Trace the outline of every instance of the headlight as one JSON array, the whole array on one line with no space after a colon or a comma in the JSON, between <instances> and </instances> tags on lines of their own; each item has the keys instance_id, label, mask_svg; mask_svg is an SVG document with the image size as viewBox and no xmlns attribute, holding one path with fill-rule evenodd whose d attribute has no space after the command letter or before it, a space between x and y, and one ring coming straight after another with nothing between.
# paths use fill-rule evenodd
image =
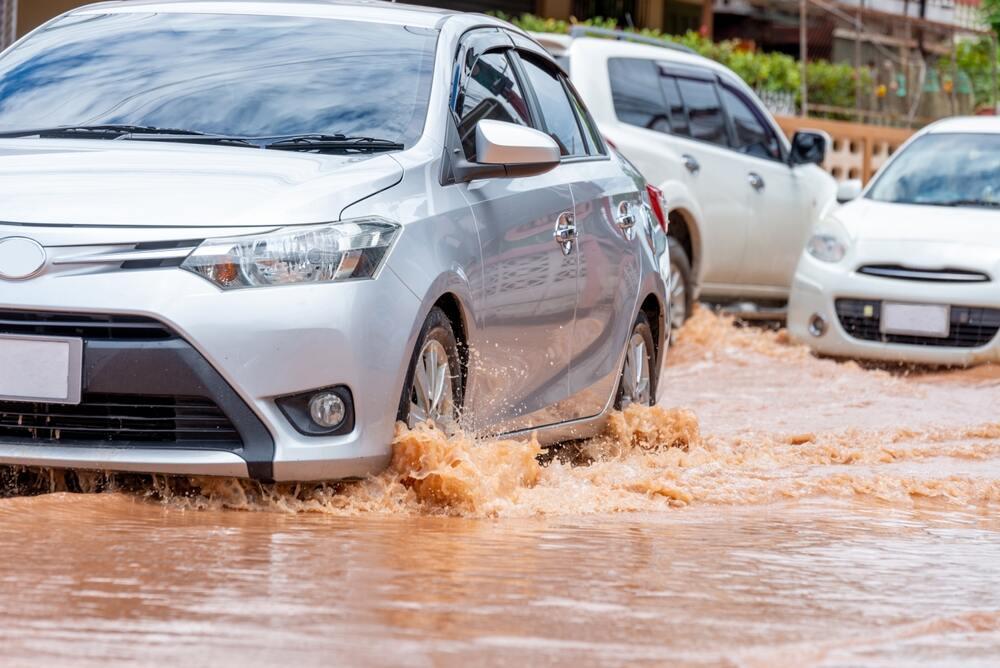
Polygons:
<instances>
[{"instance_id":1,"label":"headlight","mask_svg":"<svg viewBox=\"0 0 1000 668\"><path fill-rule=\"evenodd\" d=\"M819 260L832 263L839 262L846 255L846 246L837 236L827 233L816 233L808 241L806 245L806 249L809 254Z\"/></svg>"},{"instance_id":2,"label":"headlight","mask_svg":"<svg viewBox=\"0 0 1000 668\"><path fill-rule=\"evenodd\" d=\"M284 228L257 235L206 240L186 258L181 267L200 275L223 289L235 289L305 283L324 283L354 279L372 278L377 272L399 232L400 225L377 218L363 218L322 225Z\"/></svg>"}]
</instances>

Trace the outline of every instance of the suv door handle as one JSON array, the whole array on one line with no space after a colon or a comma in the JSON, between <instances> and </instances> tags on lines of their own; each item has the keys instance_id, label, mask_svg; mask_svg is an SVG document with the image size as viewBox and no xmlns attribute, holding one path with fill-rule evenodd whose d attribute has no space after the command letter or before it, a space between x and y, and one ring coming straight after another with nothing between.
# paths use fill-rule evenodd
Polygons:
<instances>
[{"instance_id":1,"label":"suv door handle","mask_svg":"<svg viewBox=\"0 0 1000 668\"><path fill-rule=\"evenodd\" d=\"M618 207L618 214L616 218L616 222L626 238L630 241L634 236L634 231L635 221L634 208L631 202L626 200L621 202Z\"/></svg>"},{"instance_id":2,"label":"suv door handle","mask_svg":"<svg viewBox=\"0 0 1000 668\"><path fill-rule=\"evenodd\" d=\"M694 157L689 154L684 154L681 156L685 167L691 174L697 174L700 170L700 164Z\"/></svg>"},{"instance_id":3,"label":"suv door handle","mask_svg":"<svg viewBox=\"0 0 1000 668\"><path fill-rule=\"evenodd\" d=\"M748 183L758 192L764 189L765 183L763 179L759 174L752 172L748 173Z\"/></svg>"},{"instance_id":4,"label":"suv door handle","mask_svg":"<svg viewBox=\"0 0 1000 668\"><path fill-rule=\"evenodd\" d=\"M555 241L560 245L563 255L568 255L572 252L577 233L574 215L568 212L564 212L558 217L553 235Z\"/></svg>"}]
</instances>

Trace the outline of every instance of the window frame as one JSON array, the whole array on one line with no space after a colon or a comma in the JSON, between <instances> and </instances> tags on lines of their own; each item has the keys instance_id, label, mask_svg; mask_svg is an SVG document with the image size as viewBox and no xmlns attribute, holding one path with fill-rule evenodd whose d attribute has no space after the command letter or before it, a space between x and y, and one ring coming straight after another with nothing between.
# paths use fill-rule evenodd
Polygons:
<instances>
[{"instance_id":1,"label":"window frame","mask_svg":"<svg viewBox=\"0 0 1000 668\"><path fill-rule=\"evenodd\" d=\"M729 126L730 140L733 145L730 149L740 155L765 161L787 164L787 150L779 132L773 126L769 119L757 105L733 84L719 76L717 87L719 91L725 90L731 93L746 106L747 106L758 122L765 131L770 132L778 147L779 154L777 158L755 155L741 151L736 145L738 138L735 123L728 107L723 100L723 95L719 95L725 117Z\"/></svg>"}]
</instances>

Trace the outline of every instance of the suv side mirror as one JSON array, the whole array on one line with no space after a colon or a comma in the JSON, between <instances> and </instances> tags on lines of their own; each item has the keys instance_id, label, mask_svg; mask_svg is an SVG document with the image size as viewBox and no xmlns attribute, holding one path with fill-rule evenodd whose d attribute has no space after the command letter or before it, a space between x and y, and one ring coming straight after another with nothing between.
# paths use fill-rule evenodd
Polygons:
<instances>
[{"instance_id":1,"label":"suv side mirror","mask_svg":"<svg viewBox=\"0 0 1000 668\"><path fill-rule=\"evenodd\" d=\"M477 162L471 163L461 159L454 167L455 178L460 181L468 181L481 178L515 177L535 176L551 170L559 164L561 156L558 144L548 135L535 129L502 121L483 119L476 124L475 134Z\"/></svg>"},{"instance_id":2,"label":"suv side mirror","mask_svg":"<svg viewBox=\"0 0 1000 668\"><path fill-rule=\"evenodd\" d=\"M848 179L838 184L836 198L839 203L845 203L855 199L860 196L863 188L861 180L857 179Z\"/></svg>"},{"instance_id":3,"label":"suv side mirror","mask_svg":"<svg viewBox=\"0 0 1000 668\"><path fill-rule=\"evenodd\" d=\"M821 164L825 158L829 138L826 133L814 131L797 131L792 138L789 162L791 166L807 164Z\"/></svg>"}]
</instances>

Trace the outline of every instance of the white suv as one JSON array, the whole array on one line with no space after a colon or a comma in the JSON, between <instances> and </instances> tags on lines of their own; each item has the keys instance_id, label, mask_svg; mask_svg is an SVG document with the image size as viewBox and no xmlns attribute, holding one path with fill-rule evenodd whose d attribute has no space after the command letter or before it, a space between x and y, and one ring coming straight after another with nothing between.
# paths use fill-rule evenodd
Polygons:
<instances>
[{"instance_id":1,"label":"white suv","mask_svg":"<svg viewBox=\"0 0 1000 668\"><path fill-rule=\"evenodd\" d=\"M663 192L668 207L673 326L681 325L697 296L715 302L753 301L760 305L784 307L795 268L811 227L836 205L836 181L816 164L823 161L827 139L823 133L799 132L790 144L752 90L734 72L681 46L615 31L576 27L570 35L533 34L564 66L606 138Z\"/></svg>"}]
</instances>

